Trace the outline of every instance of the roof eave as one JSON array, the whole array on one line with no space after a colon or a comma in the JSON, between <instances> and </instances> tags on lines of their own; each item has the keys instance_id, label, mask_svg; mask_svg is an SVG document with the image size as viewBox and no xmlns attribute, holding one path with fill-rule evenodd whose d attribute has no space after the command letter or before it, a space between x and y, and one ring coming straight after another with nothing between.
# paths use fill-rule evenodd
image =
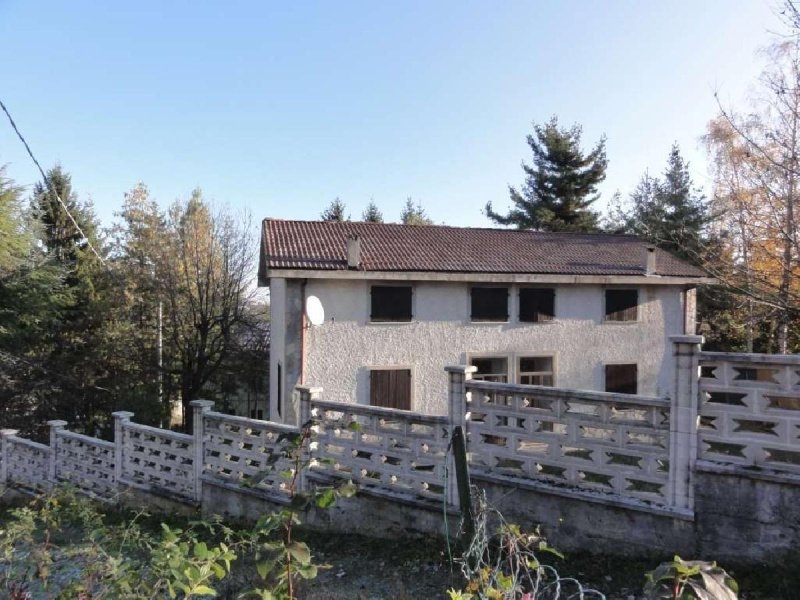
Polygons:
<instances>
[{"instance_id":1,"label":"roof eave","mask_svg":"<svg viewBox=\"0 0 800 600\"><path fill-rule=\"evenodd\" d=\"M268 279L272 277L291 279L373 280L412 281L431 281L521 283L588 284L621 285L679 285L683 286L712 285L718 283L716 279L707 277L607 274L567 274L458 272L436 271L386 271L271 268L263 271L259 270L259 285L268 285Z\"/></svg>"}]
</instances>

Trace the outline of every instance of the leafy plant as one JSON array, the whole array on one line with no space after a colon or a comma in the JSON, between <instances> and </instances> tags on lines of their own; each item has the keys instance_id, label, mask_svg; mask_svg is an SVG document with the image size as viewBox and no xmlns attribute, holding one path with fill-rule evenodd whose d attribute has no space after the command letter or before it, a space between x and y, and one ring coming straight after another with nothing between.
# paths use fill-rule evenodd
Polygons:
<instances>
[{"instance_id":1,"label":"leafy plant","mask_svg":"<svg viewBox=\"0 0 800 600\"><path fill-rule=\"evenodd\" d=\"M319 427L313 418L301 426L299 433L281 433L267 461L268 468L246 482L251 486L261 481L274 471L281 459L287 459L293 467L280 473L287 481L289 505L279 512L261 517L253 530L250 541L255 551L256 566L261 585L245 593L243 597L259 598L263 600L291 600L295 598L296 583L300 579L314 579L317 575L319 566L313 563L310 549L306 543L296 540L293 535L294 528L301 523L298 513L313 505L322 509L331 507L338 497L349 497L355 494L356 486L351 482L345 482L336 486L316 486L307 491L299 490L302 473L318 461L313 455L317 447L315 435Z\"/></svg>"},{"instance_id":2,"label":"leafy plant","mask_svg":"<svg viewBox=\"0 0 800 600\"><path fill-rule=\"evenodd\" d=\"M547 543L538 530L533 533L525 533L516 525L507 523L500 512L489 505L483 492L473 491L475 532L464 553L457 561L467 582L463 590L448 589L449 600L548 600L564 597L595 598L604 599L604 595L598 591L585 588L577 579L561 577L554 567L542 563L538 557L547 553L562 558L561 554ZM490 533L491 522L498 524L494 535Z\"/></svg>"},{"instance_id":3,"label":"leafy plant","mask_svg":"<svg viewBox=\"0 0 800 600\"><path fill-rule=\"evenodd\" d=\"M645 597L651 600L736 600L738 596L738 584L721 568L715 562L693 561L685 561L676 555L672 561L663 563L646 575L647 583L644 589Z\"/></svg>"}]
</instances>

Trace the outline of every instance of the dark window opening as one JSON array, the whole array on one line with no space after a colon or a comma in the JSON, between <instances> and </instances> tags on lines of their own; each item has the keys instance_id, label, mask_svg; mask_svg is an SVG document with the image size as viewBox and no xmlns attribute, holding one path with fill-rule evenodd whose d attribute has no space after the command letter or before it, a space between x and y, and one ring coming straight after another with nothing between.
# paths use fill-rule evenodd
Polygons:
<instances>
[{"instance_id":1,"label":"dark window opening","mask_svg":"<svg viewBox=\"0 0 800 600\"><path fill-rule=\"evenodd\" d=\"M610 392L628 394L637 394L637 364L617 364L615 365L605 365L605 391Z\"/></svg>"},{"instance_id":2,"label":"dark window opening","mask_svg":"<svg viewBox=\"0 0 800 600\"><path fill-rule=\"evenodd\" d=\"M375 285L371 287L371 321L410 321L412 318L412 286L385 286Z\"/></svg>"},{"instance_id":3,"label":"dark window opening","mask_svg":"<svg viewBox=\"0 0 800 600\"><path fill-rule=\"evenodd\" d=\"M543 322L552 321L555 316L554 304L555 292L553 288L521 288L519 291L519 320L522 322Z\"/></svg>"},{"instance_id":4,"label":"dark window opening","mask_svg":"<svg viewBox=\"0 0 800 600\"><path fill-rule=\"evenodd\" d=\"M251 409L250 414L250 418L252 419L263 420L263 410L261 409Z\"/></svg>"},{"instance_id":5,"label":"dark window opening","mask_svg":"<svg viewBox=\"0 0 800 600\"><path fill-rule=\"evenodd\" d=\"M637 321L638 290L624 289L609 289L605 291L605 320L618 322L627 321Z\"/></svg>"},{"instance_id":6,"label":"dark window opening","mask_svg":"<svg viewBox=\"0 0 800 600\"><path fill-rule=\"evenodd\" d=\"M282 366L280 362L278 362L277 367L277 400L276 404L277 408L278 416L282 416L283 412L283 408L282 406L283 402L282 393Z\"/></svg>"},{"instance_id":7,"label":"dark window opening","mask_svg":"<svg viewBox=\"0 0 800 600\"><path fill-rule=\"evenodd\" d=\"M508 383L508 359L505 357L476 357L471 359L471 365L477 367L477 372L473 374L473 379L487 381Z\"/></svg>"},{"instance_id":8,"label":"dark window opening","mask_svg":"<svg viewBox=\"0 0 800 600\"><path fill-rule=\"evenodd\" d=\"M375 369L370 371L370 405L405 410L411 410L411 369Z\"/></svg>"},{"instance_id":9,"label":"dark window opening","mask_svg":"<svg viewBox=\"0 0 800 600\"><path fill-rule=\"evenodd\" d=\"M508 298L509 292L507 287L471 287L471 320L476 321L508 321Z\"/></svg>"}]
</instances>

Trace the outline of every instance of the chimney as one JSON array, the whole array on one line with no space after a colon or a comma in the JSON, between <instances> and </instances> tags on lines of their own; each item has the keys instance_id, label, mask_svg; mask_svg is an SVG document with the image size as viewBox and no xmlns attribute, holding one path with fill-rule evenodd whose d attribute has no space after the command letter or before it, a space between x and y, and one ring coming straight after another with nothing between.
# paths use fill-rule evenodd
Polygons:
<instances>
[{"instance_id":1,"label":"chimney","mask_svg":"<svg viewBox=\"0 0 800 600\"><path fill-rule=\"evenodd\" d=\"M361 263L361 238L356 235L350 235L347 240L347 263L349 269L358 269Z\"/></svg>"},{"instance_id":2,"label":"chimney","mask_svg":"<svg viewBox=\"0 0 800 600\"><path fill-rule=\"evenodd\" d=\"M646 248L646 276L654 276L656 273L656 250L655 246L649 245Z\"/></svg>"}]
</instances>

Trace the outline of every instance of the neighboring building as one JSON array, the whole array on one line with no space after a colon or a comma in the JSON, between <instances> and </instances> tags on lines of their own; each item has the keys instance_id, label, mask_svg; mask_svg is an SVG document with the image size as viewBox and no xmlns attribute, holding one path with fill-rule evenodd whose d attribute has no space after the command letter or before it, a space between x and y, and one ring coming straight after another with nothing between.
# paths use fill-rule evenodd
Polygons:
<instances>
[{"instance_id":1,"label":"neighboring building","mask_svg":"<svg viewBox=\"0 0 800 600\"><path fill-rule=\"evenodd\" d=\"M444 415L447 409L445 365L474 364L478 369L477 377L530 384L653 395L668 395L673 361L669 335L695 333L695 286L710 282L702 271L631 236L346 222L264 221L258 283L270 287L272 328L270 406L272 418L292 419L286 407L295 384L322 386L326 399L394 407ZM325 310L324 323L311 328L303 312L307 297L318 296Z\"/></svg>"}]
</instances>

